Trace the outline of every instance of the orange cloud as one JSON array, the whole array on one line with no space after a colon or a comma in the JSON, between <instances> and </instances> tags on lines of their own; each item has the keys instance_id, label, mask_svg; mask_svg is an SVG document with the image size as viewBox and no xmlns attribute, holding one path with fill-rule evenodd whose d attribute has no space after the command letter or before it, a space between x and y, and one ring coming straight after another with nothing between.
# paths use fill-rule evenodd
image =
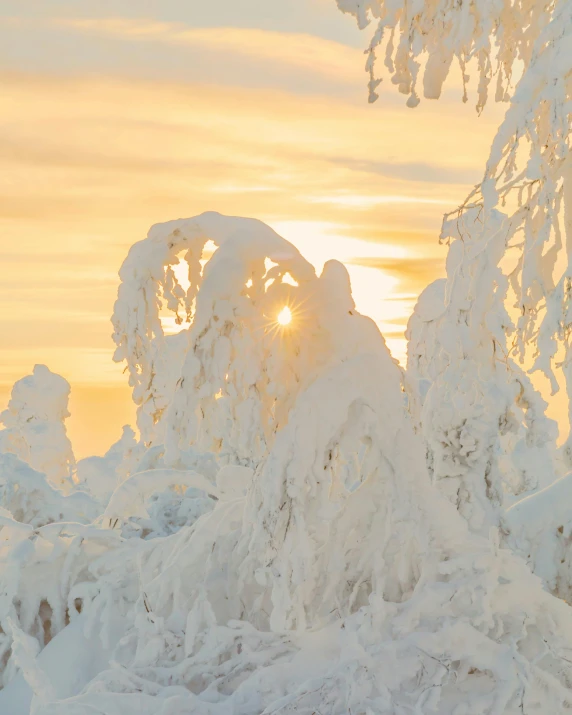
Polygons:
<instances>
[{"instance_id":1,"label":"orange cloud","mask_svg":"<svg viewBox=\"0 0 572 715\"><path fill-rule=\"evenodd\" d=\"M117 17L103 18L59 18L52 21L53 25L80 32L110 36L132 41L151 42L190 47L197 49L236 54L255 59L261 62L272 62L354 83L364 82L365 59L362 51L333 41L307 34L281 32L251 28L220 27L208 28L191 28L179 23Z\"/></svg>"},{"instance_id":2,"label":"orange cloud","mask_svg":"<svg viewBox=\"0 0 572 715\"><path fill-rule=\"evenodd\" d=\"M396 277L398 281L398 293L404 293L416 298L427 285L436 279L445 277L445 263L446 249L442 249L440 258L410 256L402 258L386 257L356 257L347 261L351 264L378 269Z\"/></svg>"}]
</instances>

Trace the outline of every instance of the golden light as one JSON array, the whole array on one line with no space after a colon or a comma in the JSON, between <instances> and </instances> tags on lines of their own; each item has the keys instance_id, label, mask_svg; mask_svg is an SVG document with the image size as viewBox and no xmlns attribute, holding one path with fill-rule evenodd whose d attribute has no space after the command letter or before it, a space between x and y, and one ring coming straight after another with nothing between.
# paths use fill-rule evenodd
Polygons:
<instances>
[{"instance_id":1,"label":"golden light","mask_svg":"<svg viewBox=\"0 0 572 715\"><path fill-rule=\"evenodd\" d=\"M292 319L292 313L289 307L285 306L280 312L277 317L277 322L282 326L286 326L291 323Z\"/></svg>"}]
</instances>

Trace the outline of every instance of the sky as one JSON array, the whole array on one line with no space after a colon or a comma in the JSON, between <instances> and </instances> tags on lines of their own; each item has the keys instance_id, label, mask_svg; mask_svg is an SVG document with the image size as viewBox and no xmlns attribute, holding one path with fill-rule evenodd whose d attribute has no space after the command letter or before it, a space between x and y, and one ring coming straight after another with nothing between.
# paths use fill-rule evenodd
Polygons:
<instances>
[{"instance_id":1,"label":"sky","mask_svg":"<svg viewBox=\"0 0 572 715\"><path fill-rule=\"evenodd\" d=\"M295 244L318 268L331 257L348 265L358 309L376 319L395 357L405 360L404 330L418 294L430 281L443 275L445 249L437 242L443 213L457 207L482 175L489 145L505 109L493 104L478 118L472 101L464 105L457 76L438 102L424 101L413 111L388 80L380 86L380 100L368 105L363 50L370 36L336 8L335 0L97 0L4 0L0 7L0 163L0 410L6 404L11 384L43 362L73 385L68 429L78 456L101 452L120 436L122 424L135 421L123 367L113 363L110 319L118 285L117 273L130 245L143 238L152 224L210 210L262 219Z\"/></svg>"}]
</instances>

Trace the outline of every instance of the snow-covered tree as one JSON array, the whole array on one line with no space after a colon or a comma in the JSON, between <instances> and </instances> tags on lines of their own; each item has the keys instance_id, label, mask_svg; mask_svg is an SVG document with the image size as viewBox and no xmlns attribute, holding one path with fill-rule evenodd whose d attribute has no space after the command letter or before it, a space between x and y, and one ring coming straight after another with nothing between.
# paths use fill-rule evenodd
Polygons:
<instances>
[{"instance_id":1,"label":"snow-covered tree","mask_svg":"<svg viewBox=\"0 0 572 715\"><path fill-rule=\"evenodd\" d=\"M514 328L503 301L508 283L497 264L504 249L503 214L496 213L496 234L490 238L492 220L487 231L478 224L479 213L476 209L446 224L442 235L450 241L447 263L447 279L435 282L423 292L408 324L408 361L406 375L410 409L426 440L429 471L436 483L458 507L474 529L486 535L491 526L498 526L506 494L518 495L547 485L555 479L552 450L556 434L556 425L544 415L546 404L532 385L530 379L510 356L507 334ZM462 238L466 234L471 235L472 246L469 251Z\"/></svg>"},{"instance_id":2,"label":"snow-covered tree","mask_svg":"<svg viewBox=\"0 0 572 715\"><path fill-rule=\"evenodd\" d=\"M455 61L459 64L465 87L463 100L467 102L469 72L477 72L477 110L486 106L490 82L496 81L495 100L511 103L492 145L483 179L459 209L445 217L441 238L450 242L447 282L439 312L426 321L422 314L433 307L422 305L410 324L409 369L429 369L432 374L407 376L411 407L421 425L418 390L427 391L425 431L430 469L477 531L498 524L502 492L499 466L508 440L527 457L526 469L521 455L516 491L547 485L555 473L546 450L554 434L543 415L545 405L522 370L545 372L555 392L559 387L553 368L558 355L568 380L571 362L569 296L572 279L572 242L572 159L569 154L572 90L572 4L567 0L552 2L480 2L452 4L446 0L425 3L337 0L341 9L354 15L362 27L375 22L376 29L369 46L367 68L370 75L370 101L377 99L377 55L383 52L386 71L413 108L418 104L420 84L426 98L437 99ZM425 294L423 304L435 303L433 295ZM516 75L520 75L515 90L511 89ZM564 451L569 454L570 437Z\"/></svg>"},{"instance_id":3,"label":"snow-covered tree","mask_svg":"<svg viewBox=\"0 0 572 715\"><path fill-rule=\"evenodd\" d=\"M216 453L223 460L255 467L270 449L276 432L285 424L298 394L325 366L346 359L365 347L377 328L368 320L368 330L356 330L355 310L346 269L337 261L329 261L319 277L295 247L258 220L228 217L210 212L197 217L153 226L147 238L133 247L120 272L122 279L114 315L116 358L127 360L143 440L150 445L165 442L169 463L176 463L182 451L191 446L200 451ZM176 336L164 336L158 311L162 304L189 320L191 326ZM189 287L185 293L172 269L183 250L189 269ZM208 240L218 247L201 270L199 261Z\"/></svg>"},{"instance_id":4,"label":"snow-covered tree","mask_svg":"<svg viewBox=\"0 0 572 715\"><path fill-rule=\"evenodd\" d=\"M77 475L79 483L95 497L105 503L119 484L127 478L136 467L140 455L143 450L136 438L135 432L129 425L125 425L120 439L110 447L103 457L99 456L91 456L78 461L77 466Z\"/></svg>"},{"instance_id":5,"label":"snow-covered tree","mask_svg":"<svg viewBox=\"0 0 572 715\"><path fill-rule=\"evenodd\" d=\"M0 423L4 424L5 429L0 432L0 452L13 453L36 470L44 473L57 486L71 485L75 469L75 460L70 442L66 434L65 419L69 417L68 406L70 385L64 378L52 372L44 365L36 365L33 370L33 374L23 378L14 384L8 406L0 415Z\"/></svg>"},{"instance_id":6,"label":"snow-covered tree","mask_svg":"<svg viewBox=\"0 0 572 715\"><path fill-rule=\"evenodd\" d=\"M259 222L252 219L234 220L212 213L191 219L152 226L147 238L133 246L120 271L121 283L113 317L116 360L126 360L138 410L138 423L144 443L151 444L165 441L166 408L172 403L187 352L211 353L209 369L213 370L231 357L231 337L237 338L239 333L233 320L249 319L248 306L267 297L266 282L275 286L268 299L251 311L259 320L259 336L251 330L253 360L260 359L257 339L263 339L270 326L277 332L277 315L288 301L288 287L282 280L284 274L290 269L304 282L313 271L296 249ZM216 251L216 258L203 270L205 245L210 241L222 248L226 243L245 242L242 255L236 251L231 265L225 273L224 249ZM162 307L174 313L179 324L192 321L194 331L185 330L174 336L165 336L160 317ZM188 290L183 289L172 266L179 265L181 254L188 267ZM215 384L205 386L208 397L224 387L227 368L212 377ZM275 270L268 269L265 260L274 258ZM211 375L201 375L196 378L206 383ZM198 294L205 282L206 286L199 303ZM216 271L215 277L209 279L208 272ZM256 374L258 365L253 365L251 371ZM207 303L201 311L201 302Z\"/></svg>"}]
</instances>

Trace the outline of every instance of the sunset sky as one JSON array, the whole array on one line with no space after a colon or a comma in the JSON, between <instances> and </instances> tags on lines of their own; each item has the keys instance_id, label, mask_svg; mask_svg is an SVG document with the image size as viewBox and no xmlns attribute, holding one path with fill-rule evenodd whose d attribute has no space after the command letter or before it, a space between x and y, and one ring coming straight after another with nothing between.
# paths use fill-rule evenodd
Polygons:
<instances>
[{"instance_id":1,"label":"sunset sky","mask_svg":"<svg viewBox=\"0 0 572 715\"><path fill-rule=\"evenodd\" d=\"M0 179L0 410L7 401L11 384L40 361L72 383L70 433L78 456L101 451L119 436L122 423L134 420L122 366L113 364L110 317L118 285L117 271L130 245L145 236L150 224L211 210L260 218L298 246L318 268L330 257L348 264L358 308L376 319L395 356L404 359L403 330L418 294L429 281L442 275L445 250L437 241L442 214L458 205L481 176L491 139L505 109L493 105L478 119L472 101L463 106L460 87L454 80L440 102L424 102L415 110L406 109L404 97L386 81L377 104L368 106L363 51L370 35L358 31L352 18L337 11L335 0L116 0L112 2L4 0L0 9L0 155L3 170Z\"/></svg>"}]
</instances>

